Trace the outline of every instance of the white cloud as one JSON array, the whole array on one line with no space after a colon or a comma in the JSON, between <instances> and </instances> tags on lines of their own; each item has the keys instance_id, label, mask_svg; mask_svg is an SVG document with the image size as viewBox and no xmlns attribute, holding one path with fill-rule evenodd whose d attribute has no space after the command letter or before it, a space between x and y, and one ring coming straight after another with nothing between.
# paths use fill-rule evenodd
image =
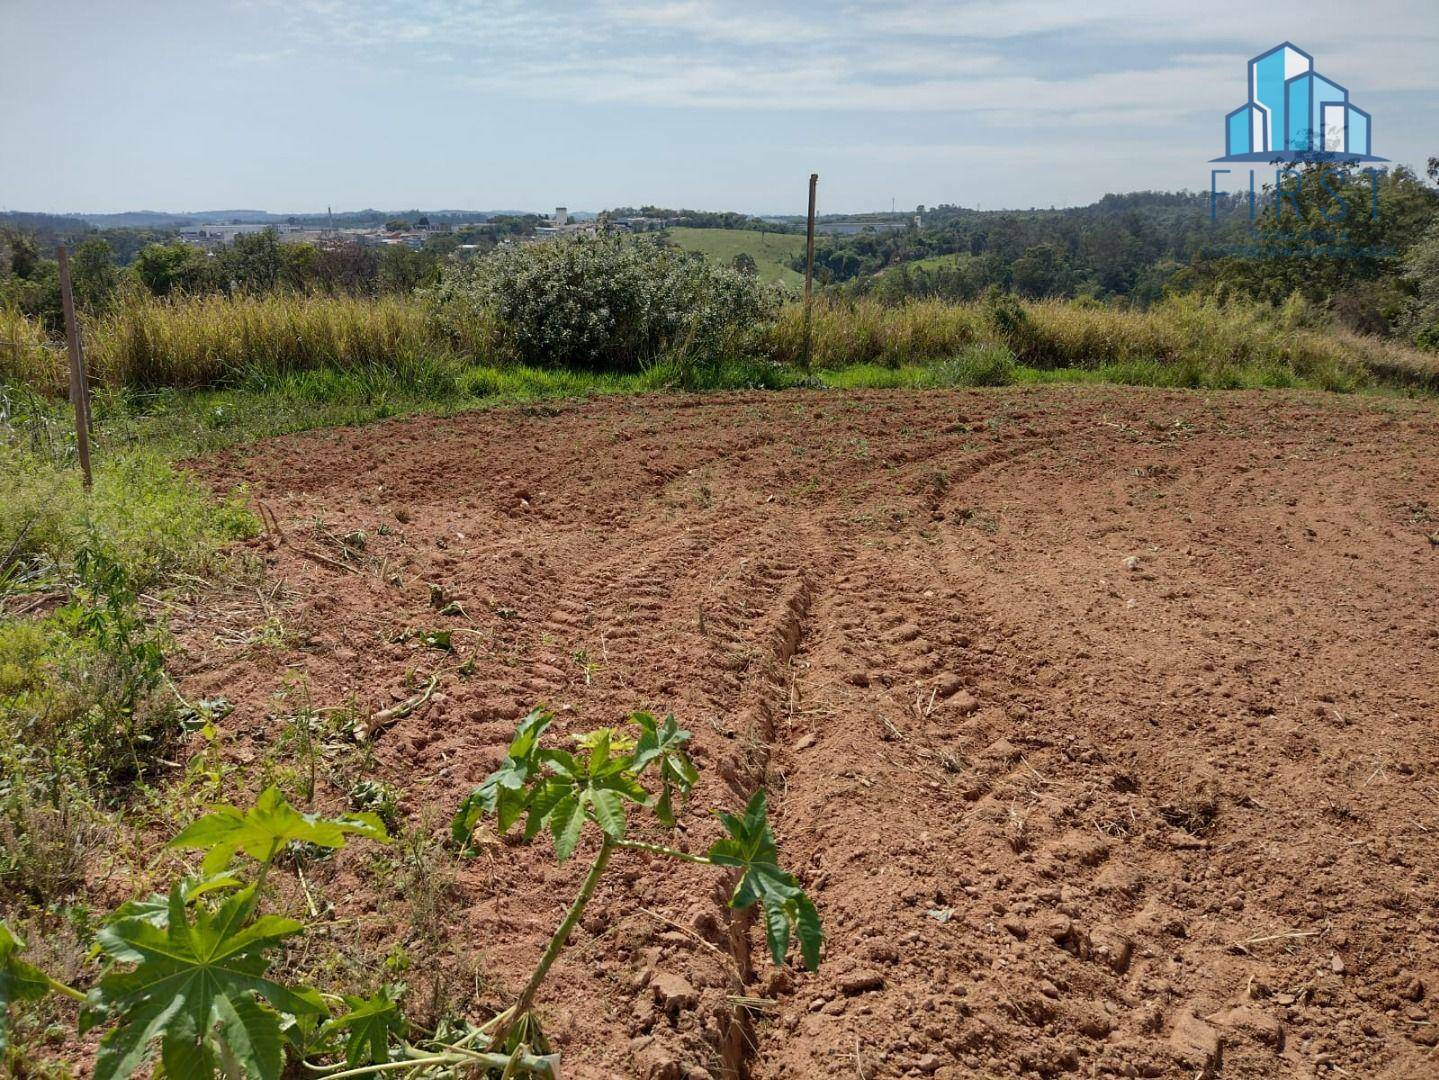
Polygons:
<instances>
[{"instance_id":1,"label":"white cloud","mask_svg":"<svg viewBox=\"0 0 1439 1080\"><path fill-rule=\"evenodd\" d=\"M1434 0L1370 0L1361 21L1349 5L1328 9L1302 4L1257 9L1251 0L1159 5L1147 0L968 0L947 3L891 2L842 7L705 0L603 0L599 5L565 2L540 5L510 0L303 0L281 8L296 35L374 57L392 69L405 58L455 72L456 84L474 91L547 101L703 109L967 112L1047 124L1060 117L1091 125L1118 121L1149 128L1208 110L1226 111L1242 100L1248 52L1289 36L1317 54L1320 70L1352 88L1357 102L1378 91L1439 91L1439 3Z\"/></svg>"}]
</instances>

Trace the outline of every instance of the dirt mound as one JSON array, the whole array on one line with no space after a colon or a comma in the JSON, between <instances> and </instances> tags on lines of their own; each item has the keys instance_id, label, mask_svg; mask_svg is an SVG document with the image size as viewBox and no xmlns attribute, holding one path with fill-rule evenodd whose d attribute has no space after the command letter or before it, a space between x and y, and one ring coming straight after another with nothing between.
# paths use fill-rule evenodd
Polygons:
<instances>
[{"instance_id":1,"label":"dirt mound","mask_svg":"<svg viewBox=\"0 0 1439 1080\"><path fill-rule=\"evenodd\" d=\"M280 590L213 608L177 630L188 651L185 692L236 699L234 758L258 773L279 734L277 695L303 671L315 706L355 702L364 717L440 679L430 700L374 736L378 776L401 789L405 820L437 836L461 794L497 764L517 719L538 701L561 710L558 732L617 722L634 707L675 713L692 733L705 780L696 805L737 806L758 782L768 786L781 849L819 904L829 942L820 973L776 972L758 950L747 974L712 876L632 857L605 883L541 999L572 1076L718 1077L733 998L754 999L743 1064L755 1077L1011 1076L1435 1076L1439 1035L1436 728L1439 414L1429 403L1301 395L1049 389L927 394L772 394L602 400L288 437L195 465L217 487L245 482L280 529L258 545ZM353 859L318 868L311 886L335 912L329 938L346 956L427 955L410 980L452 1000L502 999L521 982L574 890L584 859L556 868L546 850L495 843L446 882L438 868L375 874ZM681 842L703 846L713 823L693 813ZM452 654L414 632L451 629Z\"/></svg>"}]
</instances>

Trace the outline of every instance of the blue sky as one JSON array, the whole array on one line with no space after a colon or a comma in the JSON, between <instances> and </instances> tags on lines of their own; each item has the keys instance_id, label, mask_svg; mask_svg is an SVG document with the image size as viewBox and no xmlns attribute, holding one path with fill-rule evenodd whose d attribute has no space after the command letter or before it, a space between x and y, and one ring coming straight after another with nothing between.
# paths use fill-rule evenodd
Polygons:
<instances>
[{"instance_id":1,"label":"blue sky","mask_svg":"<svg viewBox=\"0 0 1439 1080\"><path fill-rule=\"evenodd\" d=\"M1292 2L1288 0L977 0L767 4L710 0L597 0L581 3L492 0L0 0L0 208L57 211L364 208L587 208L641 203L761 212L801 212L808 172L821 173L821 210L834 212L951 202L984 208L1071 205L1111 191L1208 186L1208 159L1222 154L1223 116L1245 100L1245 61L1285 38L1316 55L1316 66L1374 115L1375 153L1416 166L1439 149L1439 0Z\"/></svg>"}]
</instances>

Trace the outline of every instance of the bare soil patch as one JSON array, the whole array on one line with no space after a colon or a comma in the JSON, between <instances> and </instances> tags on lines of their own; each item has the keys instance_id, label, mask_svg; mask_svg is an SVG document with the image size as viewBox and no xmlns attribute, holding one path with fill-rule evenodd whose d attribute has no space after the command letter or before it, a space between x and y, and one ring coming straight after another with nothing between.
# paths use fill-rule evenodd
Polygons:
<instances>
[{"instance_id":1,"label":"bare soil patch","mask_svg":"<svg viewBox=\"0 0 1439 1080\"><path fill-rule=\"evenodd\" d=\"M1271 393L1187 394L1098 387L949 393L800 393L613 399L400 422L284 438L193 465L219 488L245 482L280 528L257 544L279 589L261 604L281 629L256 645L259 608L216 604L175 627L185 647L183 691L236 701L230 759L251 767L277 739L277 693L301 670L317 707L355 700L366 716L411 696L437 673L434 697L373 736L379 777L401 789L405 821L440 836L459 797L498 763L517 719L540 701L562 710L559 732L618 722L635 707L675 713L692 733L705 780L696 805L738 807L758 782L767 785L782 851L819 904L829 942L820 973L775 972L756 935L753 973L737 958L713 876L630 857L606 883L543 994L542 1008L572 1076L718 1077L725 1019L737 994L756 999L744 1066L756 1077L1023 1076L1425 1077L1439 1074L1439 729L1438 413L1432 403ZM359 854L318 867L309 886L334 915L328 942L353 959L401 949L429 958L406 978L459 1001L516 990L572 895L585 858L556 868L547 848L494 843L478 861L431 868L433 891L370 873ZM449 654L406 631L454 629ZM683 842L706 844L713 825L693 812ZM365 546L348 554L336 540L359 530ZM343 801L321 772L320 803Z\"/></svg>"}]
</instances>

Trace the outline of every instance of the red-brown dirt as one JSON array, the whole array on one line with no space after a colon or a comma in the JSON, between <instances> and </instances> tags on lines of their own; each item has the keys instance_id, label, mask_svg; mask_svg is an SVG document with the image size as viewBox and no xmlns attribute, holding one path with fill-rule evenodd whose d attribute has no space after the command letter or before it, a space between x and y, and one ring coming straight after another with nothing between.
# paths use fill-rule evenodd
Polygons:
<instances>
[{"instance_id":1,"label":"red-brown dirt","mask_svg":"<svg viewBox=\"0 0 1439 1080\"><path fill-rule=\"evenodd\" d=\"M498 763L517 719L540 701L560 711L553 739L646 709L678 716L705 773L679 842L702 848L716 832L709 807L737 808L758 782L767 786L782 854L818 902L828 940L820 972L776 972L754 931L754 979L736 983L716 877L705 869L620 856L539 1000L569 1076L717 1077L732 994L757 998L744 1067L757 1077L1021 1076L1428 1077L1439 1075L1439 731L1439 487L1439 413L1431 403L1314 395L1057 388L984 392L751 394L614 399L490 411L286 437L193 465L220 489L244 481L283 533L255 542L278 589L264 600L288 644L250 645L261 611L218 600L180 623L185 693L233 699L231 759L251 763L251 787L282 728L280 690L303 671L315 707L357 702L366 716L440 675L435 698L375 736L376 775L401 789L405 821L439 837L458 798ZM500 1003L522 983L582 875L594 839L561 868L546 845L493 844L442 882L448 856L433 856L437 898L373 873L358 852L313 868L309 885L334 911L309 960L333 945L357 965L400 947L428 958L403 977L418 987L444 969L451 1001ZM453 656L402 634L454 626ZM364 530L364 555L348 558L329 537ZM432 583L465 612L442 617L429 602ZM321 769L320 803L343 802Z\"/></svg>"}]
</instances>

